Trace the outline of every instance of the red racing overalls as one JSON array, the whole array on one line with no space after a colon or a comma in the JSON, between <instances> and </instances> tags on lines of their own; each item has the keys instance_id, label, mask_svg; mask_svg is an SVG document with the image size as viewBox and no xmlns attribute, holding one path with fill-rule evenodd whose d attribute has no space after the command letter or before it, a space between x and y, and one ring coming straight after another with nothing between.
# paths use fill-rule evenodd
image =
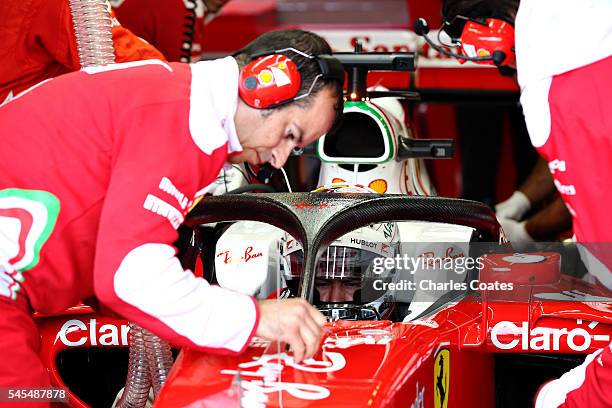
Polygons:
<instances>
[{"instance_id":1,"label":"red racing overalls","mask_svg":"<svg viewBox=\"0 0 612 408\"><path fill-rule=\"evenodd\" d=\"M38 335L30 317L32 310L52 315L94 295L106 307L177 345L224 353L238 353L246 347L257 325L258 309L253 298L209 284L181 267L173 243L178 235L176 229L214 181L229 155L241 150L234 125L238 94L238 66L232 57L189 65L151 60L88 69L60 76L33 88L0 107L0 175L0 355L0 386L43 385L49 381L37 356Z\"/></svg>"}]
</instances>

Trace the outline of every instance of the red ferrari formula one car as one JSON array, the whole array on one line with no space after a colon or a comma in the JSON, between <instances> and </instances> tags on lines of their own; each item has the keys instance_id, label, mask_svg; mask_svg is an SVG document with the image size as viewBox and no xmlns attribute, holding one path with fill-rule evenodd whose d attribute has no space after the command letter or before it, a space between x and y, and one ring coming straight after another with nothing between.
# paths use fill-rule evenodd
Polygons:
<instances>
[{"instance_id":1,"label":"red ferrari formula one car","mask_svg":"<svg viewBox=\"0 0 612 408\"><path fill-rule=\"evenodd\" d=\"M597 287L561 273L561 269L573 269L571 252L543 250L525 255L506 253L507 247L479 242L499 242L500 231L492 211L478 203L452 199L369 194L294 193L213 197L194 210L188 223L195 229L196 245L203 252L196 258L210 264L210 251L198 239L206 234L209 247L229 221L259 221L281 228L301 243L303 250L299 275L293 280L281 271L285 284L278 284L280 297L303 296L318 306L329 318L320 352L312 359L296 364L286 346L257 339L239 356L221 356L182 349L160 394L156 397L155 406L166 407L189 406L215 407L312 406L508 407L530 406L534 393L542 383L581 363L585 355L609 344L612 333L612 299ZM455 261L451 279L424 279L422 274L363 275L359 296L348 302L332 303L317 299L317 268L326 248L339 237L358 228L389 221L431 225L452 225L473 230L464 253L442 250L442 259ZM128 336L127 323L81 312L81 314L39 318L39 326L43 334L43 352L55 384L70 387L72 404L111 405L125 377ZM475 258L476 262L457 275L457 259ZM401 291L417 286L410 301ZM215 223L215 233L206 232L208 224ZM185 263L194 263L194 256L185 256Z\"/></svg>"},{"instance_id":2,"label":"red ferrari formula one car","mask_svg":"<svg viewBox=\"0 0 612 408\"><path fill-rule=\"evenodd\" d=\"M182 257L185 268L203 272L209 281L249 293L259 298L301 296L319 308L329 319L318 355L297 365L287 347L255 338L243 354L231 357L181 350L161 392L156 391L155 404L160 407L301 406L528 407L539 385L581 363L585 355L609 344L612 333L612 299L596 287L579 280L574 252L565 248L535 248L530 255L516 255L503 245L497 221L488 206L461 200L401 195L308 193L221 196L207 199L194 209L187 221L189 238ZM414 70L414 59L408 55L336 54L349 69L350 94L356 98L345 107L349 133L325 137L318 149L324 163L320 183L351 180L373 189L382 184L394 192L396 178L406 178L398 190L406 194L429 194L427 179L401 160L448 156L448 141L413 140L390 109L373 106L369 99L377 93L365 91L365 76L369 69ZM112 406L128 375L128 391L137 388L141 407L147 404L151 379L145 373L151 368L131 345L134 332L126 321L104 316L85 305L69 309L62 315L36 317L42 340L41 354L55 386L68 387L70 406ZM361 129L380 129L367 135L380 135L380 160L373 161L349 143ZM225 259L232 250L238 263L225 267L217 259ZM154 363L170 364L168 353L151 356ZM348 140L350 153L338 151L337 140ZM239 227L240 222L258 222L268 226ZM330 294L333 286L343 288L344 297ZM402 92L390 95L415 97Z\"/></svg>"},{"instance_id":3,"label":"red ferrari formula one car","mask_svg":"<svg viewBox=\"0 0 612 408\"><path fill-rule=\"evenodd\" d=\"M300 295L310 299L330 318L320 353L311 360L296 365L284 346L255 339L246 352L237 357L215 356L190 350L182 351L157 402L158 406L368 406L457 407L529 406L532 396L541 383L579 363L582 355L608 345L612 332L612 304L601 290L560 273L561 254L557 252L539 252L526 255L503 253L505 247L481 246L476 242L499 240L498 224L489 209L476 203L449 199L399 196L311 194L251 196L238 200L218 197L192 219L192 224L240 218L267 222L282 227L301 242L305 249L299 283L292 288ZM392 320L377 320L381 311L365 298L369 279L376 289L375 277L362 280L362 300L331 306L316 299L316 268L324 248L339 236L359 227L390 220L404 220L461 225L474 229L469 255L477 258L480 266L454 280L413 279L419 289L436 284L437 295L418 316L406 316L405 305L396 304L396 313L386 315ZM408 284L402 279L391 279L398 289ZM208 215L223 207L226 217ZM387 303L402 296L391 296L387 290ZM369 298L381 298L379 293Z\"/></svg>"}]
</instances>

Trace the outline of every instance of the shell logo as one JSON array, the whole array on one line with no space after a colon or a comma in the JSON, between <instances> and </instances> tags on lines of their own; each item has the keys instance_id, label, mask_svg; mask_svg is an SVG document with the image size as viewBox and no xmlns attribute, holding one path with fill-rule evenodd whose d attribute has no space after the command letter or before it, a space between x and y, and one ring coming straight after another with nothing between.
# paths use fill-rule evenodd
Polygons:
<instances>
[{"instance_id":1,"label":"shell logo","mask_svg":"<svg viewBox=\"0 0 612 408\"><path fill-rule=\"evenodd\" d=\"M332 183L344 183L345 181L344 179L338 178L333 178L332 181Z\"/></svg>"},{"instance_id":2,"label":"shell logo","mask_svg":"<svg viewBox=\"0 0 612 408\"><path fill-rule=\"evenodd\" d=\"M369 183L368 187L372 189L377 192L382 194L386 192L388 188L387 182L385 180L381 179L376 179Z\"/></svg>"},{"instance_id":3,"label":"shell logo","mask_svg":"<svg viewBox=\"0 0 612 408\"><path fill-rule=\"evenodd\" d=\"M477 55L480 57L486 57L491 55L489 51L481 48L477 51Z\"/></svg>"},{"instance_id":4,"label":"shell logo","mask_svg":"<svg viewBox=\"0 0 612 408\"><path fill-rule=\"evenodd\" d=\"M259 73L258 77L259 81L262 85L267 85L271 84L274 78L272 72L269 70L263 70L263 71Z\"/></svg>"}]
</instances>

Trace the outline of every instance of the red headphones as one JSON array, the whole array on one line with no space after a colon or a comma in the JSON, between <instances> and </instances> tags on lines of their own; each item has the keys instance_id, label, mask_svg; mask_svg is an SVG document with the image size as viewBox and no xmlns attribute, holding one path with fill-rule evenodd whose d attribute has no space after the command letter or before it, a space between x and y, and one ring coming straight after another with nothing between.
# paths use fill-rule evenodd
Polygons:
<instances>
[{"instance_id":1,"label":"red headphones","mask_svg":"<svg viewBox=\"0 0 612 408\"><path fill-rule=\"evenodd\" d=\"M492 18L488 18L482 21L468 20L463 29L460 39L462 53L468 57L485 57L490 56L491 60L482 60L477 62L488 65L515 65L516 59L514 48L514 41L515 31L513 26L509 23L503 20ZM501 61L498 62L495 58L496 52L500 57ZM500 52L504 53L502 59Z\"/></svg>"},{"instance_id":2,"label":"red headphones","mask_svg":"<svg viewBox=\"0 0 612 408\"><path fill-rule=\"evenodd\" d=\"M328 55L322 55L314 56L292 48L285 49L254 55L252 60L241 71L239 77L239 95L246 104L257 109L264 109L273 108L300 99L309 95L317 80L321 78L329 78L344 81L344 68L338 60ZM290 58L280 52L290 51L305 58L317 60L320 70L320 74L316 76L307 93L298 96L302 81L298 65Z\"/></svg>"},{"instance_id":3,"label":"red headphones","mask_svg":"<svg viewBox=\"0 0 612 408\"><path fill-rule=\"evenodd\" d=\"M415 33L423 37L428 44L442 54L456 58L463 62L470 61L488 65L505 66L514 65L516 58L514 48L514 29L513 25L503 20L494 18L475 19L457 15L451 22L445 21L440 31L446 32L450 37L453 44L437 44L428 37L429 27L426 21L422 18L417 19L414 26ZM461 54L448 51L446 47L452 47L461 45ZM440 42L440 36L437 41Z\"/></svg>"}]
</instances>

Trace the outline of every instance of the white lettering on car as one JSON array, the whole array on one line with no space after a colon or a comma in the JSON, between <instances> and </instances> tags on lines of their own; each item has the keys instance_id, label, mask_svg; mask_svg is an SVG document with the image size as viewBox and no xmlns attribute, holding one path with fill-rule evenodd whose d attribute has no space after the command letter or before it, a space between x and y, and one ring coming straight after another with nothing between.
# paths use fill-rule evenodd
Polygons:
<instances>
[{"instance_id":1,"label":"white lettering on car","mask_svg":"<svg viewBox=\"0 0 612 408\"><path fill-rule=\"evenodd\" d=\"M376 248L378 243L367 241L363 239L350 238L350 243L353 244L359 245L363 247L372 248Z\"/></svg>"},{"instance_id":2,"label":"white lettering on car","mask_svg":"<svg viewBox=\"0 0 612 408\"><path fill-rule=\"evenodd\" d=\"M586 329L578 327L569 330L565 328L558 329L554 328L539 327L529 330L528 322L522 322L519 328L515 323L508 321L501 321L496 324L491 331L491 340L494 346L502 350L512 350L516 348L520 345L520 350L525 351L559 351L562 341L573 351L581 352L590 348L593 341L606 343L610 341L610 335L596 335L592 336ZM597 322L593 322L587 326L592 329L597 326ZM509 340L507 336L513 336ZM504 335L504 339L499 338Z\"/></svg>"},{"instance_id":3,"label":"white lettering on car","mask_svg":"<svg viewBox=\"0 0 612 408\"><path fill-rule=\"evenodd\" d=\"M126 324L117 325L113 324L104 324L98 328L96 319L92 317L87 324L78 319L72 319L65 322L60 329L56 337L65 345L69 347L78 347L86 344L88 340L92 346L128 346L128 340L129 326ZM69 336L69 333L80 332L78 339L76 334Z\"/></svg>"},{"instance_id":4,"label":"white lettering on car","mask_svg":"<svg viewBox=\"0 0 612 408\"><path fill-rule=\"evenodd\" d=\"M370 330L361 330L358 336L330 336L326 338L323 344L323 349L335 349L333 348L344 349L359 345L386 345L390 343L393 338L389 330L379 330L374 329Z\"/></svg>"},{"instance_id":5,"label":"white lettering on car","mask_svg":"<svg viewBox=\"0 0 612 408\"><path fill-rule=\"evenodd\" d=\"M424 400L425 389L424 385L419 391L419 384L417 380L416 387L416 394L415 399L413 402L410 406L410 408L423 408L425 407Z\"/></svg>"},{"instance_id":6,"label":"white lettering on car","mask_svg":"<svg viewBox=\"0 0 612 408\"><path fill-rule=\"evenodd\" d=\"M83 331L87 329L86 325L82 321L74 319L68 321L63 325L58 333L57 337L65 345L71 347L77 347L83 345L87 339L83 337L76 341L70 341L66 335L71 332L79 330Z\"/></svg>"},{"instance_id":7,"label":"white lettering on car","mask_svg":"<svg viewBox=\"0 0 612 408\"><path fill-rule=\"evenodd\" d=\"M300 371L316 373L328 373L341 370L346 364L345 357L341 353L323 351L323 355L327 360L320 361L312 359L306 360L302 363L295 363L292 357L285 353L265 354L259 357L254 357L254 361L238 364L239 369L258 368L254 371L236 370L221 370L221 374L230 375L240 375L240 377L255 377L261 379L251 380L241 380L240 385L242 389L241 407L257 407L264 406L268 399L267 394L275 392L285 391L296 398L306 400L318 400L326 398L331 394L327 388L319 385L279 381L284 367L288 366Z\"/></svg>"}]
</instances>

